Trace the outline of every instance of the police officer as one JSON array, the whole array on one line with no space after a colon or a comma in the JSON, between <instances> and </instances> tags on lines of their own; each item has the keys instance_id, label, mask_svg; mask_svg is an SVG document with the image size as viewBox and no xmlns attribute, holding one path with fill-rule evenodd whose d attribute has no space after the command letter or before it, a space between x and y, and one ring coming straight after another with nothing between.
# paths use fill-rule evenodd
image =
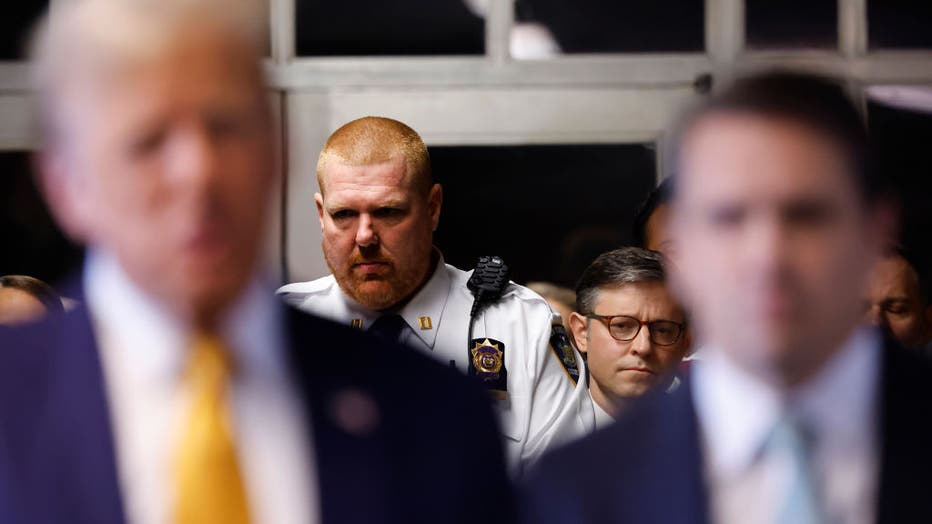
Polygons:
<instances>
[{"instance_id":1,"label":"police officer","mask_svg":"<svg viewBox=\"0 0 932 524\"><path fill-rule=\"evenodd\" d=\"M332 275L312 281L286 285L279 290L284 299L307 311L402 342L478 378L487 386L499 412L508 460L515 475L552 445L580 436L592 428L594 419L581 360L567 341L558 316L554 315L546 301L526 288L505 280L486 306L471 316L476 298L467 285L470 274L447 264L431 242L439 221L443 189L433 182L427 148L416 132L403 123L387 118L367 117L345 124L328 139L319 157L317 173L320 192L314 195L322 231L324 254ZM490 258L492 277L501 261Z\"/></svg>"}]
</instances>

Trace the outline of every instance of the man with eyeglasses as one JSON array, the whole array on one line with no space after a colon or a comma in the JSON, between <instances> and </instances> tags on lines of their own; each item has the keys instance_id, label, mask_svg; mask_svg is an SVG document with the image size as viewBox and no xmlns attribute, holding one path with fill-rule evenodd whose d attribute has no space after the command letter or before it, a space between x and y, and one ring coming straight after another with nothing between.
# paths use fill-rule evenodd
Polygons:
<instances>
[{"instance_id":1,"label":"man with eyeglasses","mask_svg":"<svg viewBox=\"0 0 932 524\"><path fill-rule=\"evenodd\" d=\"M678 384L674 371L689 349L690 338L686 329L685 313L668 291L661 255L656 252L634 247L627 247L601 254L583 273L576 287L577 298L576 311L570 315L570 324L579 350L586 356L591 378L590 391L596 418L596 429L609 425L631 399L641 396L655 388L675 389Z\"/></svg>"}]
</instances>

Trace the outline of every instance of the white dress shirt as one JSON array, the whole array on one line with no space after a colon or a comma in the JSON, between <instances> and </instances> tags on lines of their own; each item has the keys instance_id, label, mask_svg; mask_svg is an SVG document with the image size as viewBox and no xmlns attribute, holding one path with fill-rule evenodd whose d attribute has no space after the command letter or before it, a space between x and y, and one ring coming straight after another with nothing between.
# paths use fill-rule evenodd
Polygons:
<instances>
[{"instance_id":1,"label":"white dress shirt","mask_svg":"<svg viewBox=\"0 0 932 524\"><path fill-rule=\"evenodd\" d=\"M765 442L781 415L788 413L805 422L814 435L811 466L827 524L866 524L874 521L878 491L878 400L881 341L873 330L862 329L855 332L845 345L815 377L789 393L783 393L739 368L722 352L712 347L702 348L703 359L694 362L692 387L700 427L706 480L709 488L712 521L719 524L756 524L772 523L792 475L790 457L770 456L763 452Z\"/></svg>"},{"instance_id":2,"label":"white dress shirt","mask_svg":"<svg viewBox=\"0 0 932 524\"><path fill-rule=\"evenodd\" d=\"M88 258L83 278L88 306L101 357L114 434L119 481L128 522L136 524L164 524L171 521L174 504L173 457L185 417L188 400L182 376L192 333L133 284L112 257L93 252ZM292 380L285 366L284 333L272 289L256 279L224 320L220 333L237 360L238 371L233 380L230 397L235 426L235 436L253 522L274 524L319 522L318 494L307 422Z\"/></svg>"},{"instance_id":3,"label":"white dress shirt","mask_svg":"<svg viewBox=\"0 0 932 524\"><path fill-rule=\"evenodd\" d=\"M507 370L508 399L495 401L510 469L516 475L551 447L583 435L593 429L594 417L581 357L573 349L580 374L579 383L574 383L550 346L551 327L554 320L553 312L545 300L525 287L510 283L498 301L490 305L477 319L472 337L478 339L491 338L504 344L504 365ZM473 303L473 296L466 286L470 274L444 263L441 257L431 276L419 292L396 313L406 321L400 341L466 373L469 365L467 354L470 309ZM284 300L306 311L361 329L368 329L382 313L368 309L346 295L331 275L313 281L289 284L278 289Z\"/></svg>"},{"instance_id":4,"label":"white dress shirt","mask_svg":"<svg viewBox=\"0 0 932 524\"><path fill-rule=\"evenodd\" d=\"M595 424L594 425L594 430L598 430L609 426L615 422L615 418L600 406L590 394L594 413Z\"/></svg>"}]
</instances>

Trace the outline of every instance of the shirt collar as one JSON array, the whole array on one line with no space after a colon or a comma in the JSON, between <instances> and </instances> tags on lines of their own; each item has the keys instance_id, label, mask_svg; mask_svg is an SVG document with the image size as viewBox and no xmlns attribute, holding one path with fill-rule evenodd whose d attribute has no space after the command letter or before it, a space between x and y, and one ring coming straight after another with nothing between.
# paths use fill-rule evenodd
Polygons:
<instances>
[{"instance_id":1,"label":"shirt collar","mask_svg":"<svg viewBox=\"0 0 932 524\"><path fill-rule=\"evenodd\" d=\"M817 434L822 446L850 445L854 446L869 445L875 416L880 362L880 338L873 329L857 329L844 346L815 377L786 395L738 367L721 351L713 347L702 348L703 359L693 363L695 378L691 382L707 460L716 475L729 476L739 474L752 463L762 443L786 408L800 416Z\"/></svg>"},{"instance_id":2,"label":"shirt collar","mask_svg":"<svg viewBox=\"0 0 932 524\"><path fill-rule=\"evenodd\" d=\"M448 297L450 293L450 277L442 256L438 256L438 260L433 273L425 285L398 313L428 347L433 347Z\"/></svg>"},{"instance_id":3,"label":"shirt collar","mask_svg":"<svg viewBox=\"0 0 932 524\"><path fill-rule=\"evenodd\" d=\"M155 380L179 380L187 362L187 350L193 334L191 327L183 323L166 308L136 286L112 256L98 251L91 251L84 268L83 281L91 319L103 350L121 351L120 360L127 363L140 378ZM273 289L265 279L256 277L221 321L220 334L239 363L239 368L249 373L280 375L285 372L283 354L284 342L280 307L274 298Z\"/></svg>"},{"instance_id":4,"label":"shirt collar","mask_svg":"<svg viewBox=\"0 0 932 524\"><path fill-rule=\"evenodd\" d=\"M394 313L402 317L411 330L418 335L428 347L433 347L448 297L450 293L450 285L451 279L442 255L437 251L437 262L432 274L425 284L400 310L389 312L374 311L360 304L345 293L342 288L339 288L341 297L350 317L361 320L363 329L368 329L377 318L384 314Z\"/></svg>"},{"instance_id":5,"label":"shirt collar","mask_svg":"<svg viewBox=\"0 0 932 524\"><path fill-rule=\"evenodd\" d=\"M595 429L600 429L615 423L615 418L600 406L591 396L591 391L590 393L590 399L592 403L595 416Z\"/></svg>"}]
</instances>

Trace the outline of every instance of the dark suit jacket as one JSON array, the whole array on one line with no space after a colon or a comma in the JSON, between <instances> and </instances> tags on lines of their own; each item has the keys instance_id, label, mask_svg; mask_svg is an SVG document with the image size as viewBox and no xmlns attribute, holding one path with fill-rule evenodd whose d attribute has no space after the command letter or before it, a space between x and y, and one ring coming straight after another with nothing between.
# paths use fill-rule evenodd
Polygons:
<instances>
[{"instance_id":1,"label":"dark suit jacket","mask_svg":"<svg viewBox=\"0 0 932 524\"><path fill-rule=\"evenodd\" d=\"M536 470L530 474L522 490L521 521L528 523L567 523L702 524L710 521L703 475L699 429L688 380L672 394L651 395L615 424L544 457ZM929 495L928 480L932 470L932 367L922 356L888 344L882 357L880 451L881 467L877 508L878 522L885 524L932 522L932 499Z\"/></svg>"},{"instance_id":2,"label":"dark suit jacket","mask_svg":"<svg viewBox=\"0 0 932 524\"><path fill-rule=\"evenodd\" d=\"M496 425L485 393L458 373L408 349L376 342L364 333L289 309L285 314L291 361L311 422L322 516L324 523L509 522L514 513ZM82 308L30 327L0 331L0 522L109 524L124 522L109 411L95 339L86 311ZM336 406L347 394L374 400L377 424L371 428L349 427Z\"/></svg>"}]
</instances>

